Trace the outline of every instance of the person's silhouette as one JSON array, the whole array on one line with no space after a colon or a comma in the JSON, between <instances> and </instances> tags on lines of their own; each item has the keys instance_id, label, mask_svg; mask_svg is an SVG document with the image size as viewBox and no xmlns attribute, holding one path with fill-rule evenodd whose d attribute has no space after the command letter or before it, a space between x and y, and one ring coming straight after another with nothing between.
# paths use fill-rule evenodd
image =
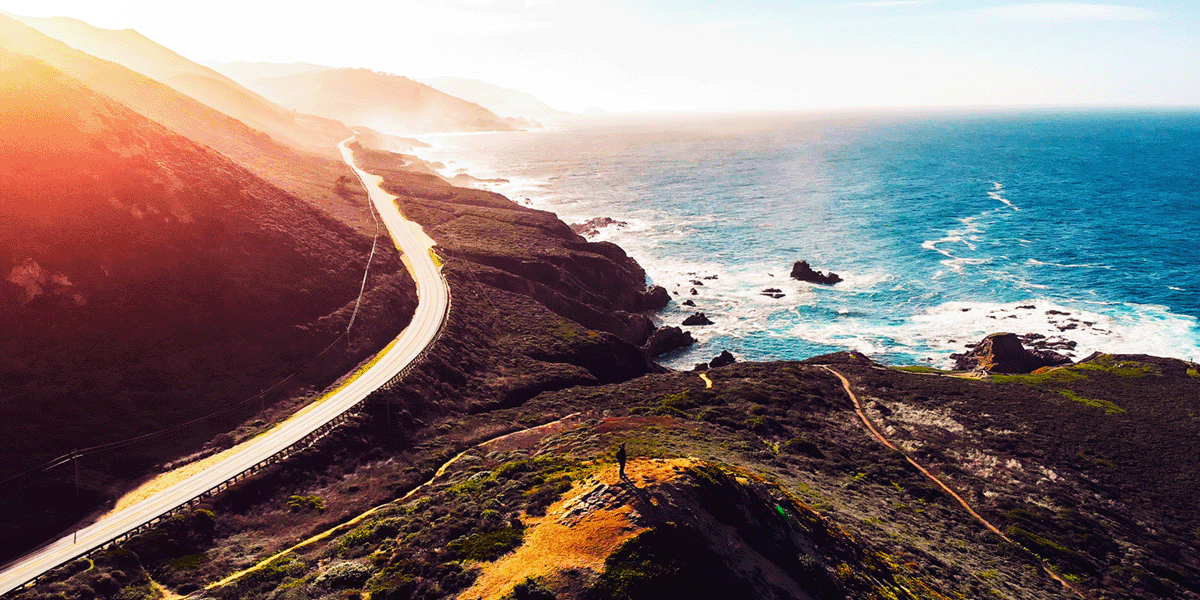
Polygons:
<instances>
[{"instance_id":1,"label":"person's silhouette","mask_svg":"<svg viewBox=\"0 0 1200 600\"><path fill-rule=\"evenodd\" d=\"M622 480L628 480L628 479L625 473L625 469L627 458L626 443L621 443L619 448L617 451L616 456L619 466L619 478Z\"/></svg>"}]
</instances>

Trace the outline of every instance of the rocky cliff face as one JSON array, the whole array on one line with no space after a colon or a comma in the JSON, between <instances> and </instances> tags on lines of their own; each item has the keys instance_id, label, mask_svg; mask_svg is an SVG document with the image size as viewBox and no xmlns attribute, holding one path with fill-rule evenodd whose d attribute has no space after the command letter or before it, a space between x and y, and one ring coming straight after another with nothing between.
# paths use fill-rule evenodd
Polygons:
<instances>
[{"instance_id":1,"label":"rocky cliff face","mask_svg":"<svg viewBox=\"0 0 1200 600\"><path fill-rule=\"evenodd\" d=\"M457 258L474 279L488 286L527 296L561 316L588 327L611 333L635 345L643 344L654 328L643 312L662 308L669 299L662 289L647 289L645 271L615 243L586 241L552 213L523 207L495 193L452 186L435 175L396 168L413 164L416 159L386 152L359 149L358 153L375 173L386 177L385 189L398 196L403 214L423 225L447 257Z\"/></svg>"}]
</instances>

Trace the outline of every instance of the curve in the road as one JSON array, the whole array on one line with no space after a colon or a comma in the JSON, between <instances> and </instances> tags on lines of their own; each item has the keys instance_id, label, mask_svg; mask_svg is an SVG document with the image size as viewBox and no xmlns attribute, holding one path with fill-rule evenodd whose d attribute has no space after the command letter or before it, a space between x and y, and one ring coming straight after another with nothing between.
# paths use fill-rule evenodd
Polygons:
<instances>
[{"instance_id":1,"label":"curve in the road","mask_svg":"<svg viewBox=\"0 0 1200 600\"><path fill-rule=\"evenodd\" d=\"M0 594L22 587L51 569L103 547L228 484L249 471L266 464L327 431L349 411L362 403L370 393L391 383L424 353L440 333L450 308L450 292L432 252L434 243L418 226L404 219L395 203L396 198L381 189L382 178L367 173L356 166L348 146L353 137L339 144L343 158L358 176L398 248L418 288L418 305L409 326L359 375L308 410L291 418L269 432L246 443L223 460L167 488L123 509L114 512L73 534L51 542L0 569Z\"/></svg>"}]
</instances>

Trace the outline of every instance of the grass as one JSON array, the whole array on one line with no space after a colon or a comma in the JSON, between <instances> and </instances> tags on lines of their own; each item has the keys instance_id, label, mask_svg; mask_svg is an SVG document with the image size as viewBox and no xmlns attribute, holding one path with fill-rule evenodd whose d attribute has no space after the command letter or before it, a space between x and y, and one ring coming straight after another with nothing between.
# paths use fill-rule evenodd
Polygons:
<instances>
[{"instance_id":1,"label":"grass","mask_svg":"<svg viewBox=\"0 0 1200 600\"><path fill-rule=\"evenodd\" d=\"M1157 375L1161 374L1156 366L1148 363L1128 360L1117 360L1115 356L1107 354L1103 354L1090 361L1074 365L1070 369L1077 370L1099 371L1110 373L1123 378L1138 378L1153 374Z\"/></svg>"},{"instance_id":2,"label":"grass","mask_svg":"<svg viewBox=\"0 0 1200 600\"><path fill-rule=\"evenodd\" d=\"M1069 390L1059 390L1060 394L1072 401L1103 410L1108 414L1125 413L1126 410L1112 402L1106 400L1092 399L1081 397Z\"/></svg>"},{"instance_id":3,"label":"grass","mask_svg":"<svg viewBox=\"0 0 1200 600\"><path fill-rule=\"evenodd\" d=\"M913 373L932 374L948 374L953 372L951 371L920 365L912 365L910 366L895 367L896 370Z\"/></svg>"},{"instance_id":4,"label":"grass","mask_svg":"<svg viewBox=\"0 0 1200 600\"><path fill-rule=\"evenodd\" d=\"M1087 378L1085 374L1078 373L1069 368L1058 368L1021 375L1010 375L992 374L993 383L1021 383L1031 385L1044 385L1052 383L1066 383Z\"/></svg>"}]
</instances>

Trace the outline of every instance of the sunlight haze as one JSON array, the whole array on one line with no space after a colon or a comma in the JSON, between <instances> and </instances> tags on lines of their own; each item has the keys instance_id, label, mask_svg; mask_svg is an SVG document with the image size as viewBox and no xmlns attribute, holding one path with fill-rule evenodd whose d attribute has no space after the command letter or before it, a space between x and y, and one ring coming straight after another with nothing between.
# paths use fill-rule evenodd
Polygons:
<instances>
[{"instance_id":1,"label":"sunlight haze","mask_svg":"<svg viewBox=\"0 0 1200 600\"><path fill-rule=\"evenodd\" d=\"M594 106L613 111L711 111L910 106L1200 106L1200 8L1181 0L1101 2L967 2L959 0L888 0L857 2L627 2L579 2L563 0L459 0L316 3L215 1L204 3L134 1L88 2L50 0L6 2L3 9L26 16L71 16L104 28L131 28L193 60L307 62L340 67L361 67L413 77L468 77L528 92L558 108L577 111Z\"/></svg>"}]
</instances>

